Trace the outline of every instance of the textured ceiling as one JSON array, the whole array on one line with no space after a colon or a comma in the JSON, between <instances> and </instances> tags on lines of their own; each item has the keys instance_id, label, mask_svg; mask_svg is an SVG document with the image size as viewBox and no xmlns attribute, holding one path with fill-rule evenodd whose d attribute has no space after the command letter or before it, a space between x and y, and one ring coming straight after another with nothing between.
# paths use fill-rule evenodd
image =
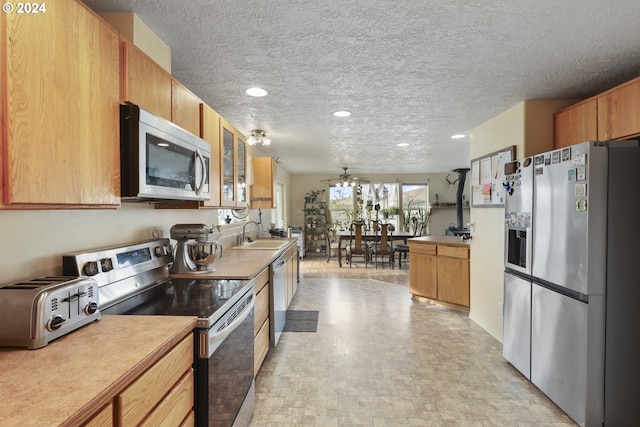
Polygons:
<instances>
[{"instance_id":1,"label":"textured ceiling","mask_svg":"<svg viewBox=\"0 0 640 427\"><path fill-rule=\"evenodd\" d=\"M354 174L444 172L469 165L469 139L450 140L453 133L465 133L525 99L585 98L640 75L639 0L461 0L457 1L427 0L218 0L85 0L97 12L134 12L172 49L172 71L175 77L246 134L259 127L274 141L263 153L279 157L282 166L292 174L340 173L344 165ZM244 94L244 89L256 85L270 92L266 98L252 98ZM349 110L353 115L341 119L331 116L336 110ZM396 147L397 142L410 142L408 147Z\"/></svg>"}]
</instances>

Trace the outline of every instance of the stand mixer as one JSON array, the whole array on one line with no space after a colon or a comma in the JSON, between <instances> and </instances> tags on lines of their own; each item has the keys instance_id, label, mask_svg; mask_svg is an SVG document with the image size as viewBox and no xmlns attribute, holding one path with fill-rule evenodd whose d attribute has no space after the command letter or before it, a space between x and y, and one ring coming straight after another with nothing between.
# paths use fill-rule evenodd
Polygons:
<instances>
[{"instance_id":1,"label":"stand mixer","mask_svg":"<svg viewBox=\"0 0 640 427\"><path fill-rule=\"evenodd\" d=\"M177 224L170 228L171 239L177 240L177 242L174 254L174 260L169 273L178 274L206 273L215 271L213 262L222 256L222 247L217 241L221 235L213 228L202 224Z\"/></svg>"}]
</instances>

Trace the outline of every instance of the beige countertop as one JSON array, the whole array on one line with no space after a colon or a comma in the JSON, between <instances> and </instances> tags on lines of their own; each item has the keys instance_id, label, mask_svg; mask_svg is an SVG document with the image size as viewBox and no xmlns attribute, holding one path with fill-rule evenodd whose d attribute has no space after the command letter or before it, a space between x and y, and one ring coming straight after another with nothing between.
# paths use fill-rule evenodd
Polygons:
<instances>
[{"instance_id":1,"label":"beige countertop","mask_svg":"<svg viewBox=\"0 0 640 427\"><path fill-rule=\"evenodd\" d=\"M283 239L291 242L279 250L253 249L227 249L223 252L223 256L215 261L213 265L215 269L214 272L187 274L171 274L172 278L228 279L250 279L257 276L262 270L273 262L275 258L283 253L297 243L297 239Z\"/></svg>"},{"instance_id":2,"label":"beige countertop","mask_svg":"<svg viewBox=\"0 0 640 427\"><path fill-rule=\"evenodd\" d=\"M156 316L104 316L100 320L87 325L60 338L37 350L10 348L0 348L0 426L39 426L78 425L106 404L129 383L153 364L165 353L195 328L197 318L189 316L162 316L161 320Z\"/></svg>"},{"instance_id":3,"label":"beige countertop","mask_svg":"<svg viewBox=\"0 0 640 427\"><path fill-rule=\"evenodd\" d=\"M466 247L470 247L470 240L463 240L458 236L423 236L419 237L413 238L408 239L409 244L413 243L424 244L430 244Z\"/></svg>"}]
</instances>

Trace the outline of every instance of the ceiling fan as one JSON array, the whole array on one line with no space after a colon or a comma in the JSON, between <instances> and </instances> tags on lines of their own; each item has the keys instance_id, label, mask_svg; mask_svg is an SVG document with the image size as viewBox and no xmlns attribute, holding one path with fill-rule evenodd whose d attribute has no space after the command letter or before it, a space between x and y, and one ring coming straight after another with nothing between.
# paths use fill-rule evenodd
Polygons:
<instances>
[{"instance_id":1,"label":"ceiling fan","mask_svg":"<svg viewBox=\"0 0 640 427\"><path fill-rule=\"evenodd\" d=\"M344 187L350 186L353 187L359 183L363 183L370 182L367 178L362 178L354 177L347 172L348 167L343 167L343 173L339 175L339 178L330 179L322 180L320 181L328 182L339 187L341 186Z\"/></svg>"}]
</instances>

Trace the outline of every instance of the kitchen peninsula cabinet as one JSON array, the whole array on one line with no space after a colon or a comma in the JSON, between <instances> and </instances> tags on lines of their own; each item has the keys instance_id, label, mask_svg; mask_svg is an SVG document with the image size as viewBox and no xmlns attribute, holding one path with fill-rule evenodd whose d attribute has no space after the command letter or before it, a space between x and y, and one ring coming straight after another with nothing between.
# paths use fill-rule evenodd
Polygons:
<instances>
[{"instance_id":1,"label":"kitchen peninsula cabinet","mask_svg":"<svg viewBox=\"0 0 640 427\"><path fill-rule=\"evenodd\" d=\"M271 209L276 207L274 193L274 184L275 162L273 158L269 157L254 157L251 159L253 172L253 183L251 186L251 194L250 205L252 209Z\"/></svg>"},{"instance_id":2,"label":"kitchen peninsula cabinet","mask_svg":"<svg viewBox=\"0 0 640 427\"><path fill-rule=\"evenodd\" d=\"M410 291L415 299L426 299L436 301L451 307L468 311L470 304L470 246L468 242L461 241L459 237L451 236L424 236L408 240L410 248Z\"/></svg>"},{"instance_id":3,"label":"kitchen peninsula cabinet","mask_svg":"<svg viewBox=\"0 0 640 427\"><path fill-rule=\"evenodd\" d=\"M555 148L561 148L587 141L593 141L598 140L598 103L596 99L588 99L556 113L554 117Z\"/></svg>"},{"instance_id":4,"label":"kitchen peninsula cabinet","mask_svg":"<svg viewBox=\"0 0 640 427\"><path fill-rule=\"evenodd\" d=\"M15 13L1 15L4 37L1 43L3 125L0 146L1 203L4 208L21 208L120 207L119 115L119 34L80 2L64 1L47 4L46 13L30 16Z\"/></svg>"},{"instance_id":5,"label":"kitchen peninsula cabinet","mask_svg":"<svg viewBox=\"0 0 640 427\"><path fill-rule=\"evenodd\" d=\"M154 61L128 41L122 41L121 63L121 101L135 104L152 113L172 121L172 78L170 74Z\"/></svg>"}]
</instances>

